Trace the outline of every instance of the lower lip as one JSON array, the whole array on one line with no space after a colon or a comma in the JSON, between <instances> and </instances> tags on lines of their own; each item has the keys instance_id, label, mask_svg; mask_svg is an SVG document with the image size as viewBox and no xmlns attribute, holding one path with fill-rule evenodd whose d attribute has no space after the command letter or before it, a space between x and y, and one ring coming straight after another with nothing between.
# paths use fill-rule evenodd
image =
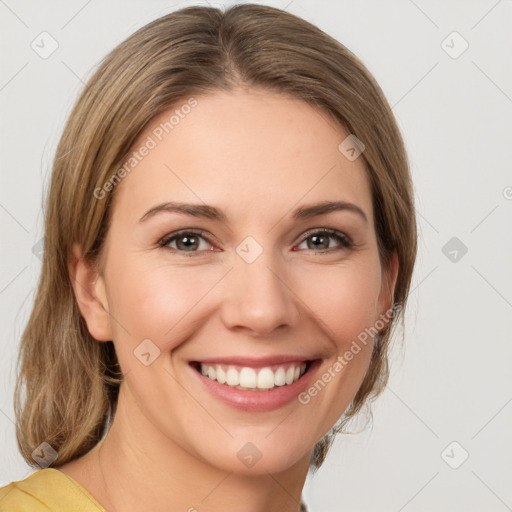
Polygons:
<instances>
[{"instance_id":1,"label":"lower lip","mask_svg":"<svg viewBox=\"0 0 512 512\"><path fill-rule=\"evenodd\" d=\"M298 395L304 391L308 386L314 372L320 364L320 360L316 360L311 363L307 372L295 382L289 385L278 386L266 391L248 391L242 390L223 384L204 376L195 369L191 367L193 372L207 388L211 394L225 403L241 410L255 412L269 411L278 409L286 405L294 400L298 400Z\"/></svg>"}]
</instances>

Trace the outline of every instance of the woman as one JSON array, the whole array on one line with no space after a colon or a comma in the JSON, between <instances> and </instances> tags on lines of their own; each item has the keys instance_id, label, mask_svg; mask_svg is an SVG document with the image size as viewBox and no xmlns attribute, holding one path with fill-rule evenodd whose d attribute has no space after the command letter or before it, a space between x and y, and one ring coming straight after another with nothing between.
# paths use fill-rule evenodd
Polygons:
<instances>
[{"instance_id":1,"label":"woman","mask_svg":"<svg viewBox=\"0 0 512 512\"><path fill-rule=\"evenodd\" d=\"M89 81L68 120L56 154L45 220L45 253L37 297L20 346L20 373L16 389L17 440L24 459L39 471L0 490L0 510L166 511L171 510L290 511L307 510L300 497L309 467L319 469L335 436L358 411L382 391L388 378L387 356L392 330L405 307L416 255L416 226L412 185L402 138L383 93L364 65L345 47L309 23L279 9L247 3L226 9L189 6L147 24L112 51Z\"/></svg>"}]
</instances>

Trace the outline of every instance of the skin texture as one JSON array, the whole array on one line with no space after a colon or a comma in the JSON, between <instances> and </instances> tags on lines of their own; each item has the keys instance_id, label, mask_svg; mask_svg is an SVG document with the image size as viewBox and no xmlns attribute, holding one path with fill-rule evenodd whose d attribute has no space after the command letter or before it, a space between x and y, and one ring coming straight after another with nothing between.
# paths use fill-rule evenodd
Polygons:
<instances>
[{"instance_id":1,"label":"skin texture","mask_svg":"<svg viewBox=\"0 0 512 512\"><path fill-rule=\"evenodd\" d=\"M365 328L369 328L391 307L398 266L395 253L389 272L383 273L378 254L370 185L362 158L350 162L337 147L350 134L324 113L299 100L268 91L250 89L196 96L198 104L117 186L112 219L98 275L83 262L79 245L70 259L70 271L81 312L93 337L99 342L113 339L125 380L121 386L117 415L105 439L90 453L59 468L82 484L110 512L187 510L210 511L223 509L235 512L297 511L313 447L338 419L356 394L368 367L372 348L371 340L306 406L295 400L276 411L244 412L221 402L207 391L188 364L188 360L232 356L267 356L290 354L322 359L312 383L329 369ZM154 205L174 201L213 205L225 211L227 223L165 211L139 223L139 219ZM337 211L309 219L293 220L290 213L299 206L342 200L354 203L366 213L368 223L351 211ZM194 257L189 257L181 237L164 248L157 245L163 237L180 229L204 229L209 240L201 238ZM349 249L330 236L318 249L304 233L324 228L336 229L350 238L355 245ZM236 253L237 246L249 235L264 249L250 265ZM143 339L151 339L161 354L147 367L133 353ZM263 454L251 469L242 464L236 454L249 441ZM152 121L134 146L136 150L169 113Z\"/></svg>"}]
</instances>

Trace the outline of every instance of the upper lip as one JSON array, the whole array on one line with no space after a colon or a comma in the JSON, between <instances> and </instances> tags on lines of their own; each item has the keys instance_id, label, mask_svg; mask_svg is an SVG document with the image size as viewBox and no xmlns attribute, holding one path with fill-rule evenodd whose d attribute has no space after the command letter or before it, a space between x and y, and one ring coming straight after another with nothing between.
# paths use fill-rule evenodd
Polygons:
<instances>
[{"instance_id":1,"label":"upper lip","mask_svg":"<svg viewBox=\"0 0 512 512\"><path fill-rule=\"evenodd\" d=\"M248 367L261 367L287 363L302 363L311 361L315 358L295 355L273 355L275 356L259 357L237 356L204 358L190 360L189 363L219 364L243 366Z\"/></svg>"}]
</instances>

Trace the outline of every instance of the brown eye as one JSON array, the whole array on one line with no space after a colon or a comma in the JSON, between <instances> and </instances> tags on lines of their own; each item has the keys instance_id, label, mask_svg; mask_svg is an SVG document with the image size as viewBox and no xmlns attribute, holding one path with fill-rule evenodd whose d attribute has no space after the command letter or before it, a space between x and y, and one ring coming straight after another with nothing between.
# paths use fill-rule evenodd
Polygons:
<instances>
[{"instance_id":1,"label":"brown eye","mask_svg":"<svg viewBox=\"0 0 512 512\"><path fill-rule=\"evenodd\" d=\"M307 246L306 248L318 252L328 251L333 248L329 240L335 240L340 247L345 249L351 247L352 243L346 235L337 231L329 229L324 229L308 233L301 243L302 245L305 241Z\"/></svg>"},{"instance_id":2,"label":"brown eye","mask_svg":"<svg viewBox=\"0 0 512 512\"><path fill-rule=\"evenodd\" d=\"M190 251L198 249L199 245L199 237L195 235L181 235L176 238L176 245L179 250L183 250Z\"/></svg>"},{"instance_id":3,"label":"brown eye","mask_svg":"<svg viewBox=\"0 0 512 512\"><path fill-rule=\"evenodd\" d=\"M194 253L209 250L208 248L211 244L207 238L203 235L203 232L189 231L182 231L177 233L174 233L165 237L159 242L159 246L167 248L173 251Z\"/></svg>"}]
</instances>

